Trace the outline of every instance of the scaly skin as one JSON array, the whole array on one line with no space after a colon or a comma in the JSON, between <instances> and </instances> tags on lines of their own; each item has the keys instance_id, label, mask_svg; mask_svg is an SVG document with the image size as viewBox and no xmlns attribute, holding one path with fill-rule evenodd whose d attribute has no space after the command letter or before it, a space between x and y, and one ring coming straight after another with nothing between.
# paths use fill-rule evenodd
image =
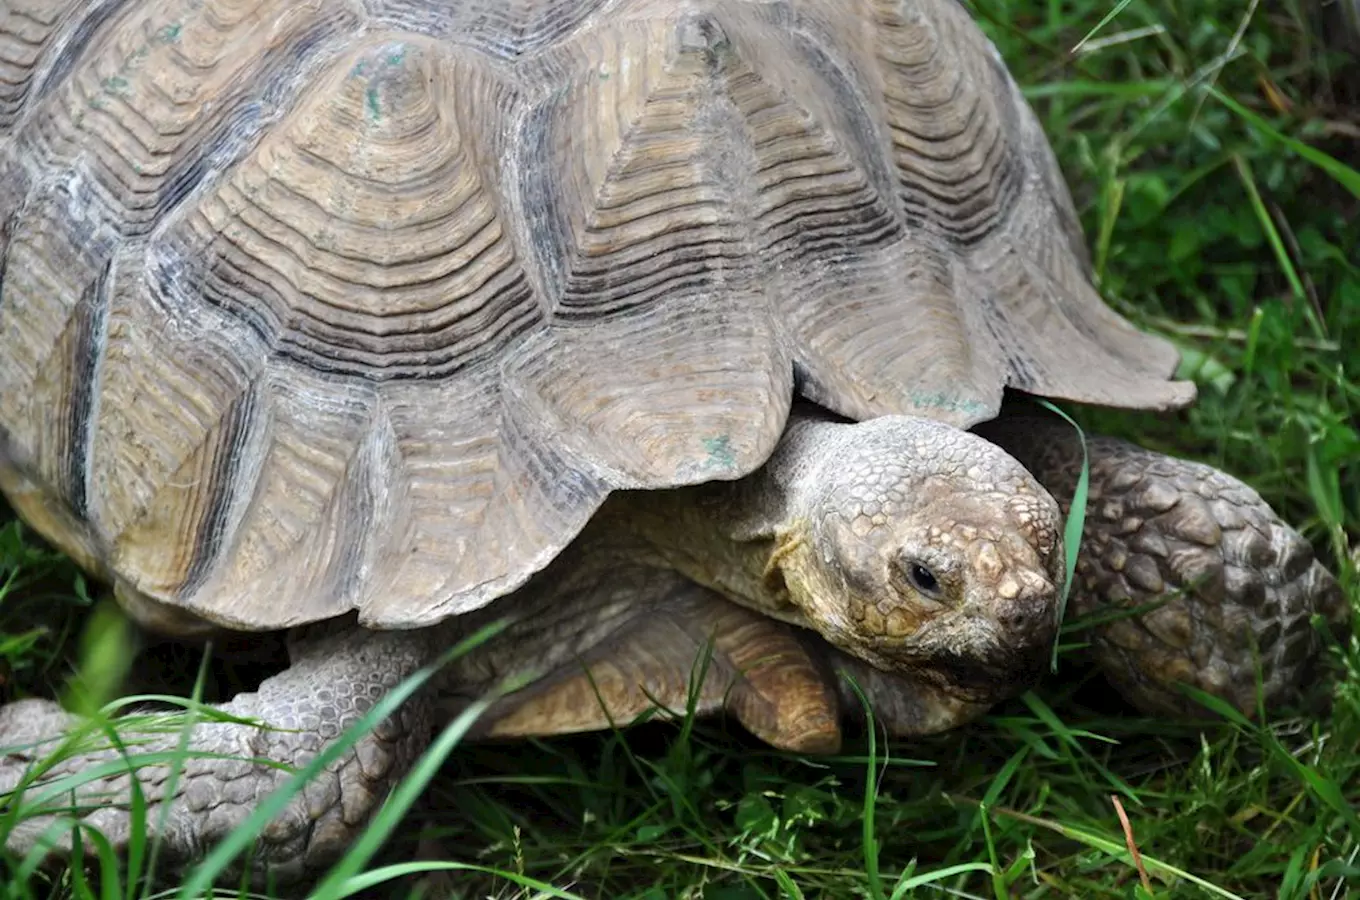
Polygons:
<instances>
[{"instance_id":1,"label":"scaly skin","mask_svg":"<svg viewBox=\"0 0 1360 900\"><path fill-rule=\"evenodd\" d=\"M1088 437L1090 487L1084 532L1068 614L1080 616L1162 602L1159 608L1092 628L1093 656L1104 673L1125 697L1147 713L1202 717L1209 711L1174 687L1180 681L1222 698L1250 717L1257 709L1255 643L1258 653L1266 708L1290 702L1309 684L1322 642L1309 619L1319 613L1341 637L1350 612L1335 578L1316 559L1308 542L1279 518L1254 490L1235 478L1209 466L1152 452L1112 437ZM1055 417L1025 413L1004 416L975 429L1022 460L1068 512L1083 460L1079 440L1073 428Z\"/></svg>"},{"instance_id":2,"label":"scaly skin","mask_svg":"<svg viewBox=\"0 0 1360 900\"><path fill-rule=\"evenodd\" d=\"M149 806L148 822L157 822L163 802L173 800L163 837L163 855L172 865L199 857L249 815L260 801L288 778L290 772L250 761L258 759L300 768L407 676L436 656L440 628L419 632L376 632L329 624L299 631L290 643L290 667L261 683L258 691L240 694L218 709L236 716L263 719L271 730L238 723L198 722L193 729L190 752L226 755L229 759L187 757L172 797L166 797L170 767L152 764L136 770ZM264 832L254 851L256 871L263 880L266 865L279 880L286 883L333 860L357 836L371 811L431 739L432 701L422 694L409 701L312 782ZM44 760L60 737L80 721L49 700L19 700L0 708L0 741L6 752L0 763L0 797L16 788L30 763ZM79 808L84 823L101 831L119 851L126 848L132 826L126 805L130 778L126 773L86 783L77 789L74 805L67 793L50 801L55 809ZM42 784L121 757L111 748L72 756L43 775ZM54 821L49 815L27 817L7 838L7 850L25 854ZM132 756L176 751L181 737L177 728L164 733L126 735ZM69 829L58 842L59 849L70 848Z\"/></svg>"}]
</instances>

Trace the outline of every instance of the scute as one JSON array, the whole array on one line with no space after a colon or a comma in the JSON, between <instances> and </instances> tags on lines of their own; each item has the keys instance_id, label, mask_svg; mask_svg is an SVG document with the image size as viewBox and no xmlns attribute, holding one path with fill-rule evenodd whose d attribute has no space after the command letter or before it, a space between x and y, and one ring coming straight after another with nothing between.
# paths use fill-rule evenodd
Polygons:
<instances>
[{"instance_id":1,"label":"scute","mask_svg":"<svg viewBox=\"0 0 1360 900\"><path fill-rule=\"evenodd\" d=\"M547 47L561 40L593 15L607 16L612 8L624 5L620 0L364 0L364 7L378 26L424 34L467 45L491 55L512 59Z\"/></svg>"},{"instance_id":2,"label":"scute","mask_svg":"<svg viewBox=\"0 0 1360 900\"><path fill-rule=\"evenodd\" d=\"M609 492L741 477L766 460L785 424L794 389L848 417L915 412L966 426L993 416L1005 386L1081 401L1162 409L1189 401L1193 388L1169 380L1176 354L1108 310L1094 290L1071 200L1036 121L990 45L955 0L695 0L442 0L185 0L67 3L7 5L0 22L0 483L55 542L106 569L123 589L238 629L278 628L356 611L366 625L409 628L480 607L520 585L576 535Z\"/></svg>"},{"instance_id":3,"label":"scute","mask_svg":"<svg viewBox=\"0 0 1360 900\"><path fill-rule=\"evenodd\" d=\"M496 195L501 176L496 161L504 151L492 122L509 117L513 94L473 55L409 36L365 35L356 48L331 63L309 92L183 221L181 264L188 295L175 302L190 305L199 294L231 316L252 323L275 353L313 368L374 380L448 376L495 355L542 321L506 228ZM235 287L238 280L249 280L248 292Z\"/></svg>"}]
</instances>

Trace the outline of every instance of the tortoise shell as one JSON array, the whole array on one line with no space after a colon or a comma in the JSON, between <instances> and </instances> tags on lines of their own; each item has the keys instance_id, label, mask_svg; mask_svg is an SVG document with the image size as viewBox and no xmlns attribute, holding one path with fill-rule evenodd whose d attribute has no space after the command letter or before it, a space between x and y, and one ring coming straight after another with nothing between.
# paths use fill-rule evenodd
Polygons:
<instances>
[{"instance_id":1,"label":"tortoise shell","mask_svg":"<svg viewBox=\"0 0 1360 900\"><path fill-rule=\"evenodd\" d=\"M1168 380L1178 359L1170 344L1134 331L1094 291L1074 207L1041 129L991 43L953 0L7 0L0 12L0 486L26 520L78 560L129 591L235 629L279 628L353 612L370 627L414 627L480 607L515 588L569 543L611 491L739 478L763 463L781 434L795 392L849 418L916 413L967 426L996 415L1004 388L1121 407L1170 408L1190 401L1193 386Z\"/></svg>"}]
</instances>

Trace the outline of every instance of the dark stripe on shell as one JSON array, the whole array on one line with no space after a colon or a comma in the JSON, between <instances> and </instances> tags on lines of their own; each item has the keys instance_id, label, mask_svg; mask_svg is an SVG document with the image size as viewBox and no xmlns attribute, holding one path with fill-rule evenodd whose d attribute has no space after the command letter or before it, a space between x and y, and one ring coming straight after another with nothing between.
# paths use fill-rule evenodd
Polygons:
<instances>
[{"instance_id":1,"label":"dark stripe on shell","mask_svg":"<svg viewBox=\"0 0 1360 900\"><path fill-rule=\"evenodd\" d=\"M213 471L204 479L209 493L201 527L197 529L192 561L178 593L185 597L191 596L202 586L223 552L234 501L239 493L255 485L255 479L243 471L244 449L251 433L260 403L261 384L257 381L232 401L220 420L222 432L221 446L214 455Z\"/></svg>"},{"instance_id":2,"label":"dark stripe on shell","mask_svg":"<svg viewBox=\"0 0 1360 900\"><path fill-rule=\"evenodd\" d=\"M75 335L71 363L71 396L65 425L67 452L64 461L69 507L80 520L89 520L90 458L97 392L98 372L104 351L110 301L112 262L108 260L87 288L74 312Z\"/></svg>"}]
</instances>

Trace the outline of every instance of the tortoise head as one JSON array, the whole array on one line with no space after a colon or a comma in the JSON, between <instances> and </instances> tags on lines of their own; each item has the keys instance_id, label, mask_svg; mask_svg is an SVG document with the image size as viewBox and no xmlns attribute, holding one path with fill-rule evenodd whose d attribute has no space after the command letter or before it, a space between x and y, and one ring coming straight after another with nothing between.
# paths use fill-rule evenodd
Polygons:
<instances>
[{"instance_id":1,"label":"tortoise head","mask_svg":"<svg viewBox=\"0 0 1360 900\"><path fill-rule=\"evenodd\" d=\"M886 417L863 423L803 429L791 439L813 444L799 449L799 455L817 460L793 483L788 517L779 532L770 570L807 623L834 645L884 671L913 677L970 704L993 702L1022 691L1036 680L1057 630L1058 596L1065 566L1059 505L1021 464L994 444L953 426L925 419Z\"/></svg>"}]
</instances>

